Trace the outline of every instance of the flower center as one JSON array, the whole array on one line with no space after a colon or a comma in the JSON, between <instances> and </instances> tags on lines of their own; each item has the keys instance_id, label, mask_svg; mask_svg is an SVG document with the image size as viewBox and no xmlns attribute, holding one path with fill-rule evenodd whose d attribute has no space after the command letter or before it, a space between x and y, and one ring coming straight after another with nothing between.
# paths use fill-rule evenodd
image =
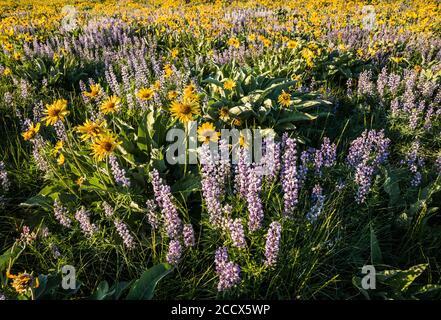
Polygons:
<instances>
[{"instance_id":1,"label":"flower center","mask_svg":"<svg viewBox=\"0 0 441 320\"><path fill-rule=\"evenodd\" d=\"M191 106L190 106L186 104L181 104L179 108L179 112L182 114L186 115L190 114L192 110Z\"/></svg>"}]
</instances>

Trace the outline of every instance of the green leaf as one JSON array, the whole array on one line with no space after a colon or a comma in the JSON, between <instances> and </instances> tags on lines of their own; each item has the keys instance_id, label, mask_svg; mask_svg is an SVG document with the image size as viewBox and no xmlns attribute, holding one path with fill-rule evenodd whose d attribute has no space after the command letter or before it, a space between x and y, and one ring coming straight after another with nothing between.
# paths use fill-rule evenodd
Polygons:
<instances>
[{"instance_id":1,"label":"green leaf","mask_svg":"<svg viewBox=\"0 0 441 320\"><path fill-rule=\"evenodd\" d=\"M370 237L371 261L372 265L377 265L382 263L382 255L378 240L376 236L375 231L372 225L370 227Z\"/></svg>"},{"instance_id":2,"label":"green leaf","mask_svg":"<svg viewBox=\"0 0 441 320\"><path fill-rule=\"evenodd\" d=\"M428 265L429 264L421 264L410 267L408 270L386 270L382 272L377 272L377 279L382 282L390 286L395 289L403 292L407 290L414 281L417 278L424 272Z\"/></svg>"},{"instance_id":3,"label":"green leaf","mask_svg":"<svg viewBox=\"0 0 441 320\"><path fill-rule=\"evenodd\" d=\"M153 298L154 292L156 286L159 281L173 270L169 264L163 263L154 266L143 273L140 279L137 280L131 288L126 298L128 300L149 300Z\"/></svg>"},{"instance_id":4,"label":"green leaf","mask_svg":"<svg viewBox=\"0 0 441 320\"><path fill-rule=\"evenodd\" d=\"M95 292L94 293L91 297L91 299L96 300L103 300L109 295L113 293L114 292L109 292L109 286L107 282L108 281L102 280L98 285Z\"/></svg>"},{"instance_id":5,"label":"green leaf","mask_svg":"<svg viewBox=\"0 0 441 320\"><path fill-rule=\"evenodd\" d=\"M388 170L386 170L386 179L383 187L385 191L389 196L390 200L390 205L392 206L396 204L397 204L401 197L400 196L399 179L398 175L396 175Z\"/></svg>"}]
</instances>

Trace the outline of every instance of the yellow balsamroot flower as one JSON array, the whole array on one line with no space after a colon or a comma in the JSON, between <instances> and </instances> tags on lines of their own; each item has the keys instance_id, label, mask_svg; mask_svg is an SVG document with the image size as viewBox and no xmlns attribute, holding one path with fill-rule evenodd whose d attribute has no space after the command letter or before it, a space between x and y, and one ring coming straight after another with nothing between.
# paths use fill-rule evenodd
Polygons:
<instances>
[{"instance_id":1,"label":"yellow balsamroot flower","mask_svg":"<svg viewBox=\"0 0 441 320\"><path fill-rule=\"evenodd\" d=\"M57 160L57 164L60 166L64 164L65 160L65 158L63 154L60 154Z\"/></svg>"},{"instance_id":2,"label":"yellow balsamroot flower","mask_svg":"<svg viewBox=\"0 0 441 320\"><path fill-rule=\"evenodd\" d=\"M254 34L250 34L248 37L248 41L253 42L256 40L256 35Z\"/></svg>"},{"instance_id":3,"label":"yellow balsamroot flower","mask_svg":"<svg viewBox=\"0 0 441 320\"><path fill-rule=\"evenodd\" d=\"M230 119L229 110L227 107L222 107L219 111L219 117L221 120L226 122L227 121Z\"/></svg>"},{"instance_id":4,"label":"yellow balsamroot flower","mask_svg":"<svg viewBox=\"0 0 441 320\"><path fill-rule=\"evenodd\" d=\"M91 146L93 156L96 160L101 161L111 154L119 143L121 142L118 142L116 137L115 135L108 133L110 134L105 134L98 136Z\"/></svg>"},{"instance_id":5,"label":"yellow balsamroot flower","mask_svg":"<svg viewBox=\"0 0 441 320\"><path fill-rule=\"evenodd\" d=\"M262 40L262 42L265 48L266 46L267 48L272 46L272 42L268 39L266 39L266 38Z\"/></svg>"},{"instance_id":6,"label":"yellow balsamroot flower","mask_svg":"<svg viewBox=\"0 0 441 320\"><path fill-rule=\"evenodd\" d=\"M39 287L39 283L38 278L34 278L31 274L25 273L21 273L17 275L13 275L9 273L9 270L7 273L7 278L11 279L13 280L11 285L15 290L17 293L22 294L33 288L37 288Z\"/></svg>"},{"instance_id":7,"label":"yellow balsamroot flower","mask_svg":"<svg viewBox=\"0 0 441 320\"><path fill-rule=\"evenodd\" d=\"M153 85L154 90L159 90L161 88L161 84L160 80L156 80Z\"/></svg>"},{"instance_id":8,"label":"yellow balsamroot flower","mask_svg":"<svg viewBox=\"0 0 441 320\"><path fill-rule=\"evenodd\" d=\"M137 96L140 100L148 101L152 99L154 95L154 90L151 88L142 88L138 91Z\"/></svg>"},{"instance_id":9,"label":"yellow balsamroot flower","mask_svg":"<svg viewBox=\"0 0 441 320\"><path fill-rule=\"evenodd\" d=\"M47 114L45 118L42 119L46 121L46 126L50 125L54 125L57 121L64 121L65 116L66 116L70 113L67 109L67 100L63 99L59 99L49 105L46 105L46 109L43 114Z\"/></svg>"},{"instance_id":10,"label":"yellow balsamroot flower","mask_svg":"<svg viewBox=\"0 0 441 320\"><path fill-rule=\"evenodd\" d=\"M173 100L177 98L178 94L177 91L173 90L169 90L171 91L168 91L167 96L169 100Z\"/></svg>"},{"instance_id":11,"label":"yellow balsamroot flower","mask_svg":"<svg viewBox=\"0 0 441 320\"><path fill-rule=\"evenodd\" d=\"M101 84L94 84L90 86L90 90L88 93L87 91L83 93L86 97L92 98L92 99L97 97L102 94L102 89L100 85Z\"/></svg>"},{"instance_id":12,"label":"yellow balsamroot flower","mask_svg":"<svg viewBox=\"0 0 441 320\"><path fill-rule=\"evenodd\" d=\"M294 49L298 46L298 42L294 40L289 40L287 43L287 48L292 49Z\"/></svg>"},{"instance_id":13,"label":"yellow balsamroot flower","mask_svg":"<svg viewBox=\"0 0 441 320\"><path fill-rule=\"evenodd\" d=\"M240 44L239 38L238 40L236 37L233 37L228 40L228 45L236 48L239 48Z\"/></svg>"},{"instance_id":14,"label":"yellow balsamroot flower","mask_svg":"<svg viewBox=\"0 0 441 320\"><path fill-rule=\"evenodd\" d=\"M239 139L239 145L244 148L248 148L248 145L247 140L244 134L241 131Z\"/></svg>"},{"instance_id":15,"label":"yellow balsamroot flower","mask_svg":"<svg viewBox=\"0 0 441 320\"><path fill-rule=\"evenodd\" d=\"M390 60L393 61L393 62L398 64L402 62L404 59L403 57L391 57Z\"/></svg>"},{"instance_id":16,"label":"yellow balsamroot flower","mask_svg":"<svg viewBox=\"0 0 441 320\"><path fill-rule=\"evenodd\" d=\"M82 124L84 125L79 126L76 128L77 132L81 133L83 135L79 138L84 141L88 139L91 139L103 134L107 131L104 127L106 121L98 120L94 122L88 119Z\"/></svg>"},{"instance_id":17,"label":"yellow balsamroot flower","mask_svg":"<svg viewBox=\"0 0 441 320\"><path fill-rule=\"evenodd\" d=\"M219 132L216 131L214 126L213 124L209 122L205 122L197 129L198 137L199 141L206 143L213 142L217 142L219 138Z\"/></svg>"},{"instance_id":18,"label":"yellow balsamroot flower","mask_svg":"<svg viewBox=\"0 0 441 320\"><path fill-rule=\"evenodd\" d=\"M8 76L12 74L12 72L10 68L5 68L3 72L4 77L5 76Z\"/></svg>"},{"instance_id":19,"label":"yellow balsamroot flower","mask_svg":"<svg viewBox=\"0 0 441 320\"><path fill-rule=\"evenodd\" d=\"M79 186L81 186L84 182L85 178L83 177L79 177L79 178L75 180L75 184Z\"/></svg>"},{"instance_id":20,"label":"yellow balsamroot flower","mask_svg":"<svg viewBox=\"0 0 441 320\"><path fill-rule=\"evenodd\" d=\"M4 43L4 44L3 46L6 51L12 51L13 49L13 45L10 43Z\"/></svg>"},{"instance_id":21,"label":"yellow balsamroot flower","mask_svg":"<svg viewBox=\"0 0 441 320\"><path fill-rule=\"evenodd\" d=\"M189 121L193 120L193 116L199 115L200 113L200 109L199 105L197 101L192 99L186 99L184 98L182 102L177 101L173 101L170 108L171 115L178 120L183 123L187 123Z\"/></svg>"},{"instance_id":22,"label":"yellow balsamroot flower","mask_svg":"<svg viewBox=\"0 0 441 320\"><path fill-rule=\"evenodd\" d=\"M20 52L15 52L13 55L13 59L17 61L21 60L22 56Z\"/></svg>"},{"instance_id":23,"label":"yellow balsamroot flower","mask_svg":"<svg viewBox=\"0 0 441 320\"><path fill-rule=\"evenodd\" d=\"M174 59L178 56L179 52L180 51L176 48L172 50L171 53L171 57Z\"/></svg>"},{"instance_id":24,"label":"yellow balsamroot flower","mask_svg":"<svg viewBox=\"0 0 441 320\"><path fill-rule=\"evenodd\" d=\"M166 64L164 67L164 74L165 78L169 78L173 73L173 72L172 68L170 64Z\"/></svg>"},{"instance_id":25,"label":"yellow balsamroot flower","mask_svg":"<svg viewBox=\"0 0 441 320\"><path fill-rule=\"evenodd\" d=\"M55 145L53 151L53 155L57 155L59 151L63 148L64 142L61 140L59 140Z\"/></svg>"},{"instance_id":26,"label":"yellow balsamroot flower","mask_svg":"<svg viewBox=\"0 0 441 320\"><path fill-rule=\"evenodd\" d=\"M223 84L224 89L228 90L232 90L236 85L235 81L234 81L231 79L226 79Z\"/></svg>"},{"instance_id":27,"label":"yellow balsamroot flower","mask_svg":"<svg viewBox=\"0 0 441 320\"><path fill-rule=\"evenodd\" d=\"M101 112L105 114L111 113L119 112L121 99L114 95L112 95L103 102L101 106Z\"/></svg>"},{"instance_id":28,"label":"yellow balsamroot flower","mask_svg":"<svg viewBox=\"0 0 441 320\"><path fill-rule=\"evenodd\" d=\"M35 137L35 135L39 132L40 128L40 123L38 123L35 125L32 123L27 131L23 132L22 135L25 141L27 141Z\"/></svg>"},{"instance_id":29,"label":"yellow balsamroot flower","mask_svg":"<svg viewBox=\"0 0 441 320\"><path fill-rule=\"evenodd\" d=\"M235 126L241 126L243 122L242 121L240 118L235 118L232 123L234 127Z\"/></svg>"},{"instance_id":30,"label":"yellow balsamroot flower","mask_svg":"<svg viewBox=\"0 0 441 320\"><path fill-rule=\"evenodd\" d=\"M192 83L185 87L183 91L184 97L189 98L194 96L195 94L196 96L196 88L194 84Z\"/></svg>"},{"instance_id":31,"label":"yellow balsamroot flower","mask_svg":"<svg viewBox=\"0 0 441 320\"><path fill-rule=\"evenodd\" d=\"M291 102L291 95L283 90L282 89L282 93L278 96L278 100L279 104L285 107L286 107L290 106Z\"/></svg>"}]
</instances>

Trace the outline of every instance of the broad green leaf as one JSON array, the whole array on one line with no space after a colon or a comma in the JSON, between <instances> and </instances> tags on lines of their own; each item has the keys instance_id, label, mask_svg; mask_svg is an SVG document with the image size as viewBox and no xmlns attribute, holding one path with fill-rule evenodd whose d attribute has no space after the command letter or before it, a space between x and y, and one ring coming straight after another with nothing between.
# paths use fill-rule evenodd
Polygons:
<instances>
[{"instance_id":1,"label":"broad green leaf","mask_svg":"<svg viewBox=\"0 0 441 320\"><path fill-rule=\"evenodd\" d=\"M141 278L136 281L131 288L126 298L128 300L148 300L152 299L154 295L154 291L158 282L173 270L171 266L167 264L163 263L154 266L146 271L142 274Z\"/></svg>"}]
</instances>

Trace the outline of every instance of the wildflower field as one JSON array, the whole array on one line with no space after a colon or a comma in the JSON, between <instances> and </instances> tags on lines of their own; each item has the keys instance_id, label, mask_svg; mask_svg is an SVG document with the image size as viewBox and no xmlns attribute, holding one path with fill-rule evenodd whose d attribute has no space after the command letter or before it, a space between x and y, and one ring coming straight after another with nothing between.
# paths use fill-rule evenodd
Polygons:
<instances>
[{"instance_id":1,"label":"wildflower field","mask_svg":"<svg viewBox=\"0 0 441 320\"><path fill-rule=\"evenodd\" d=\"M396 1L312 0L197 1L165 0L127 1L91 0L0 0L0 300L66 299L441 299L441 2L434 0Z\"/></svg>"}]
</instances>

